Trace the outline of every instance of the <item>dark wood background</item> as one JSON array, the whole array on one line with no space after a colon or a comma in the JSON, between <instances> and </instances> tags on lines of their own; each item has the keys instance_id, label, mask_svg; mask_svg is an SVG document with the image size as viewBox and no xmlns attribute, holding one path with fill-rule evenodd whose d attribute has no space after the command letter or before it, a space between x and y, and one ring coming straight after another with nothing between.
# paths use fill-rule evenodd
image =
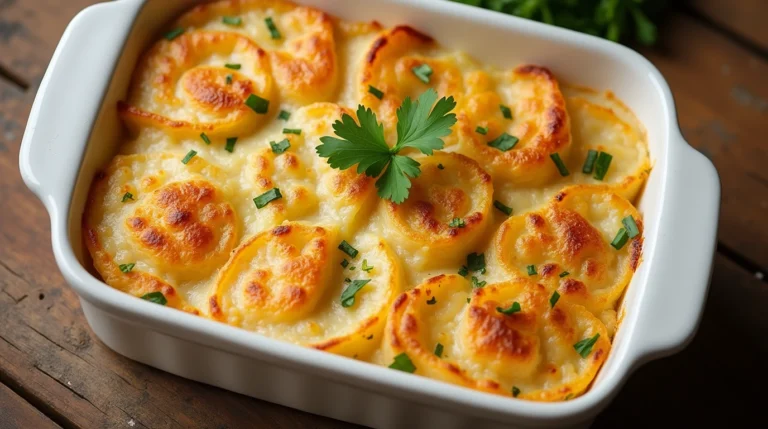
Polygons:
<instances>
[{"instance_id":1,"label":"dark wood background","mask_svg":"<svg viewBox=\"0 0 768 429\"><path fill-rule=\"evenodd\" d=\"M723 192L719 239L711 292L698 336L683 353L645 365L633 375L610 407L595 420L594 428L704 426L766 427L768 370L768 285L762 273L768 273L768 14L768 0L693 0L675 6L663 25L659 45L642 51L664 74L673 90L686 139L715 162L721 176ZM41 204L24 186L18 172L19 145L33 98L55 46L71 17L94 0L0 0L0 428L113 428L228 428L251 427L286 428L332 428L353 426L242 396L164 373L119 356L99 342L86 324L75 293L67 287L55 264L50 246L49 219Z\"/></svg>"}]
</instances>

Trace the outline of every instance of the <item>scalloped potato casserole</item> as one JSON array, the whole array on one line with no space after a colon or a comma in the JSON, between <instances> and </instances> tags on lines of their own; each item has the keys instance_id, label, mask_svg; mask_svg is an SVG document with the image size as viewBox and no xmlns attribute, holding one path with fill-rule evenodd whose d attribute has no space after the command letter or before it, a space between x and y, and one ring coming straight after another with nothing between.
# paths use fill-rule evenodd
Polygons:
<instances>
[{"instance_id":1,"label":"scalloped potato casserole","mask_svg":"<svg viewBox=\"0 0 768 429\"><path fill-rule=\"evenodd\" d=\"M117 107L127 132L118 154L94 177L83 219L84 237L95 267L107 284L128 294L263 335L483 391L535 401L564 401L586 392L608 355L618 324L617 305L642 259L643 221L633 204L651 169L644 130L631 111L610 93L565 84L543 65L523 64L508 70L480 64L411 27L344 22L319 10L282 0L226 0L197 6L180 17L139 60L126 98ZM439 150L398 147L407 120L438 127L438 120L404 112L428 90L455 104L443 133L432 136ZM380 174L385 164L353 160L368 147L362 131L387 139L383 156L394 170ZM349 164L341 169L317 146L335 133L358 145L335 153ZM395 186L408 197L401 200L382 197L382 186ZM392 175L388 185L379 176Z\"/></svg>"}]
</instances>

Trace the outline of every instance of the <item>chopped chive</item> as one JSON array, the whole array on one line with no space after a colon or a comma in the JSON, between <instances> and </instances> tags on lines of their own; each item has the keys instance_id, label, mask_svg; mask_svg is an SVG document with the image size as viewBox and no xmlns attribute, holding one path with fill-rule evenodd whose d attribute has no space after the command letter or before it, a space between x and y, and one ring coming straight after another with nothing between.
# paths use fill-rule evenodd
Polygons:
<instances>
[{"instance_id":1,"label":"chopped chive","mask_svg":"<svg viewBox=\"0 0 768 429\"><path fill-rule=\"evenodd\" d=\"M393 363L388 368L399 370L404 372L413 373L417 369L410 359L404 352L394 357Z\"/></svg>"},{"instance_id":2,"label":"chopped chive","mask_svg":"<svg viewBox=\"0 0 768 429\"><path fill-rule=\"evenodd\" d=\"M232 63L228 63L224 65L224 67L235 70L237 70L241 69L241 64Z\"/></svg>"},{"instance_id":3,"label":"chopped chive","mask_svg":"<svg viewBox=\"0 0 768 429\"><path fill-rule=\"evenodd\" d=\"M598 180L603 180L608 170L613 157L609 154L605 152L600 152L598 155L594 171L593 177Z\"/></svg>"},{"instance_id":4,"label":"chopped chive","mask_svg":"<svg viewBox=\"0 0 768 429\"><path fill-rule=\"evenodd\" d=\"M560 279L561 278L563 278L569 275L570 273L568 271L564 271L559 274Z\"/></svg>"},{"instance_id":5,"label":"chopped chive","mask_svg":"<svg viewBox=\"0 0 768 429\"><path fill-rule=\"evenodd\" d=\"M173 40L185 32L184 28L179 27L174 29L170 31L164 35L164 38L169 41Z\"/></svg>"},{"instance_id":6,"label":"chopped chive","mask_svg":"<svg viewBox=\"0 0 768 429\"><path fill-rule=\"evenodd\" d=\"M550 154L550 157L555 164L560 174L560 175L564 177L569 175L569 171L560 157L558 153L552 153L554 154Z\"/></svg>"},{"instance_id":7,"label":"chopped chive","mask_svg":"<svg viewBox=\"0 0 768 429\"><path fill-rule=\"evenodd\" d=\"M444 346L440 343L438 342L434 350L434 355L435 355L440 358L442 357L443 349L444 351Z\"/></svg>"},{"instance_id":8,"label":"chopped chive","mask_svg":"<svg viewBox=\"0 0 768 429\"><path fill-rule=\"evenodd\" d=\"M570 393L565 396L564 400L567 401L573 398L574 397L573 393Z\"/></svg>"},{"instance_id":9,"label":"chopped chive","mask_svg":"<svg viewBox=\"0 0 768 429\"><path fill-rule=\"evenodd\" d=\"M141 296L141 299L149 301L158 304L163 305L163 306L167 304L167 300L165 296L164 296L162 292L151 292Z\"/></svg>"},{"instance_id":10,"label":"chopped chive","mask_svg":"<svg viewBox=\"0 0 768 429\"><path fill-rule=\"evenodd\" d=\"M227 85L231 85L233 78L234 77L230 74L228 74L225 80Z\"/></svg>"},{"instance_id":11,"label":"chopped chive","mask_svg":"<svg viewBox=\"0 0 768 429\"><path fill-rule=\"evenodd\" d=\"M512 393L513 397L517 397L521 392L521 391L518 387L514 386L512 388Z\"/></svg>"},{"instance_id":12,"label":"chopped chive","mask_svg":"<svg viewBox=\"0 0 768 429\"><path fill-rule=\"evenodd\" d=\"M527 274L530 276L537 275L537 270L535 265L528 265L527 268Z\"/></svg>"},{"instance_id":13,"label":"chopped chive","mask_svg":"<svg viewBox=\"0 0 768 429\"><path fill-rule=\"evenodd\" d=\"M128 200L134 200L133 194L130 192L126 192L123 196L121 202L125 202Z\"/></svg>"},{"instance_id":14,"label":"chopped chive","mask_svg":"<svg viewBox=\"0 0 768 429\"><path fill-rule=\"evenodd\" d=\"M340 263L343 268L346 268L349 264L348 260L347 259L343 259L341 263Z\"/></svg>"},{"instance_id":15,"label":"chopped chive","mask_svg":"<svg viewBox=\"0 0 768 429\"><path fill-rule=\"evenodd\" d=\"M273 152L273 153L277 154L281 154L291 147L290 143L288 139L284 139L279 142L270 141L270 145Z\"/></svg>"},{"instance_id":16,"label":"chopped chive","mask_svg":"<svg viewBox=\"0 0 768 429\"><path fill-rule=\"evenodd\" d=\"M594 165L597 159L598 153L597 151L590 149L588 152L587 157L583 166L582 172L586 174L591 174L593 171Z\"/></svg>"},{"instance_id":17,"label":"chopped chive","mask_svg":"<svg viewBox=\"0 0 768 429\"><path fill-rule=\"evenodd\" d=\"M250 94L244 103L256 113L263 114L267 113L269 105L269 101L254 94Z\"/></svg>"},{"instance_id":18,"label":"chopped chive","mask_svg":"<svg viewBox=\"0 0 768 429\"><path fill-rule=\"evenodd\" d=\"M467 267L469 271L475 272L484 270L486 265L484 253L479 254L473 252L467 256Z\"/></svg>"},{"instance_id":19,"label":"chopped chive","mask_svg":"<svg viewBox=\"0 0 768 429\"><path fill-rule=\"evenodd\" d=\"M460 276L465 277L469 274L468 268L466 266L462 266L459 270L458 273Z\"/></svg>"},{"instance_id":20,"label":"chopped chive","mask_svg":"<svg viewBox=\"0 0 768 429\"><path fill-rule=\"evenodd\" d=\"M442 165L444 164L439 163L437 167L439 170L443 170L446 168Z\"/></svg>"},{"instance_id":21,"label":"chopped chive","mask_svg":"<svg viewBox=\"0 0 768 429\"><path fill-rule=\"evenodd\" d=\"M460 218L454 218L449 222L448 226L452 228L464 228L466 225L464 220Z\"/></svg>"},{"instance_id":22,"label":"chopped chive","mask_svg":"<svg viewBox=\"0 0 768 429\"><path fill-rule=\"evenodd\" d=\"M119 266L119 270L124 273L128 273L132 271L132 270L135 266L135 263L129 263L125 264L120 264Z\"/></svg>"},{"instance_id":23,"label":"chopped chive","mask_svg":"<svg viewBox=\"0 0 768 429\"><path fill-rule=\"evenodd\" d=\"M240 26L242 23L242 19L241 17L233 16L223 16L221 21L225 24L232 26Z\"/></svg>"},{"instance_id":24,"label":"chopped chive","mask_svg":"<svg viewBox=\"0 0 768 429\"><path fill-rule=\"evenodd\" d=\"M501 104L499 106L504 118L508 119L512 119L512 115L511 110L508 106Z\"/></svg>"},{"instance_id":25,"label":"chopped chive","mask_svg":"<svg viewBox=\"0 0 768 429\"><path fill-rule=\"evenodd\" d=\"M301 135L302 130L301 129L297 129L283 128L282 132L285 134L290 134Z\"/></svg>"},{"instance_id":26,"label":"chopped chive","mask_svg":"<svg viewBox=\"0 0 768 429\"><path fill-rule=\"evenodd\" d=\"M276 40L281 38L281 34L274 23L272 17L268 17L264 20L267 27L270 32L271 36L272 39Z\"/></svg>"},{"instance_id":27,"label":"chopped chive","mask_svg":"<svg viewBox=\"0 0 768 429\"><path fill-rule=\"evenodd\" d=\"M258 210L264 207L272 201L282 198L279 188L274 188L260 195L253 199L253 200Z\"/></svg>"},{"instance_id":28,"label":"chopped chive","mask_svg":"<svg viewBox=\"0 0 768 429\"><path fill-rule=\"evenodd\" d=\"M343 239L342 241L338 247L338 248L352 258L354 258L359 254L358 250L353 247L347 242Z\"/></svg>"},{"instance_id":29,"label":"chopped chive","mask_svg":"<svg viewBox=\"0 0 768 429\"><path fill-rule=\"evenodd\" d=\"M504 133L486 144L497 149L503 152L505 152L515 147L519 140L517 137L511 135Z\"/></svg>"},{"instance_id":30,"label":"chopped chive","mask_svg":"<svg viewBox=\"0 0 768 429\"><path fill-rule=\"evenodd\" d=\"M433 72L432 68L428 64L424 63L420 65L413 67L412 71L416 77L424 83L430 83L430 77Z\"/></svg>"},{"instance_id":31,"label":"chopped chive","mask_svg":"<svg viewBox=\"0 0 768 429\"><path fill-rule=\"evenodd\" d=\"M369 85L368 92L373 95L377 98L381 100L383 98L384 94L384 92L383 92L377 88L371 85Z\"/></svg>"},{"instance_id":32,"label":"chopped chive","mask_svg":"<svg viewBox=\"0 0 768 429\"><path fill-rule=\"evenodd\" d=\"M181 161L185 165L189 163L192 159L194 157L198 154L197 153L195 150L190 150Z\"/></svg>"},{"instance_id":33,"label":"chopped chive","mask_svg":"<svg viewBox=\"0 0 768 429\"><path fill-rule=\"evenodd\" d=\"M347 308L355 304L355 296L359 290L363 288L367 284L371 281L369 278L364 280L353 280L350 284L342 293L341 297L341 301L342 307Z\"/></svg>"},{"instance_id":34,"label":"chopped chive","mask_svg":"<svg viewBox=\"0 0 768 429\"><path fill-rule=\"evenodd\" d=\"M468 304L469 302L470 304L470 299L468 296L466 300Z\"/></svg>"},{"instance_id":35,"label":"chopped chive","mask_svg":"<svg viewBox=\"0 0 768 429\"><path fill-rule=\"evenodd\" d=\"M356 268L356 266L352 266L348 269L351 271L354 271Z\"/></svg>"},{"instance_id":36,"label":"chopped chive","mask_svg":"<svg viewBox=\"0 0 768 429\"><path fill-rule=\"evenodd\" d=\"M472 276L471 279L471 283L473 288L480 288L484 287L487 283L487 281L479 281L479 280L476 276Z\"/></svg>"},{"instance_id":37,"label":"chopped chive","mask_svg":"<svg viewBox=\"0 0 768 429\"><path fill-rule=\"evenodd\" d=\"M290 112L289 112L285 110L281 110L278 116L278 120L279 119L286 121L290 118L291 115Z\"/></svg>"},{"instance_id":38,"label":"chopped chive","mask_svg":"<svg viewBox=\"0 0 768 429\"><path fill-rule=\"evenodd\" d=\"M505 309L501 307L496 308L498 312L507 315L511 315L513 314L521 311L521 307L519 303L520 302L515 301L511 306Z\"/></svg>"},{"instance_id":39,"label":"chopped chive","mask_svg":"<svg viewBox=\"0 0 768 429\"><path fill-rule=\"evenodd\" d=\"M625 228L621 228L618 232L614 239L611 243L611 246L618 250L619 250L625 245L629 238L629 234Z\"/></svg>"},{"instance_id":40,"label":"chopped chive","mask_svg":"<svg viewBox=\"0 0 768 429\"><path fill-rule=\"evenodd\" d=\"M497 200L495 200L493 204L496 209L497 209L508 216L512 216L513 208L509 207Z\"/></svg>"},{"instance_id":41,"label":"chopped chive","mask_svg":"<svg viewBox=\"0 0 768 429\"><path fill-rule=\"evenodd\" d=\"M576 351L580 354L582 358L586 358L591 352L594 345L600 336L598 332L594 337L584 339L578 342L573 346Z\"/></svg>"},{"instance_id":42,"label":"chopped chive","mask_svg":"<svg viewBox=\"0 0 768 429\"><path fill-rule=\"evenodd\" d=\"M436 297L434 295L433 297L425 302L429 305L433 305L437 303Z\"/></svg>"},{"instance_id":43,"label":"chopped chive","mask_svg":"<svg viewBox=\"0 0 768 429\"><path fill-rule=\"evenodd\" d=\"M556 291L554 291L549 301L551 308L554 308L560 297L560 294Z\"/></svg>"},{"instance_id":44,"label":"chopped chive","mask_svg":"<svg viewBox=\"0 0 768 429\"><path fill-rule=\"evenodd\" d=\"M211 140L209 138L205 133L202 133L201 132L200 137L204 142L206 145L210 145L211 144Z\"/></svg>"},{"instance_id":45,"label":"chopped chive","mask_svg":"<svg viewBox=\"0 0 768 429\"><path fill-rule=\"evenodd\" d=\"M374 266L372 266L368 265L367 260L368 259L364 259L362 264L361 269L362 271L369 272L374 269Z\"/></svg>"},{"instance_id":46,"label":"chopped chive","mask_svg":"<svg viewBox=\"0 0 768 429\"><path fill-rule=\"evenodd\" d=\"M230 137L226 139L226 141L225 150L231 153L235 150L234 149L236 143L238 139L237 137Z\"/></svg>"},{"instance_id":47,"label":"chopped chive","mask_svg":"<svg viewBox=\"0 0 768 429\"><path fill-rule=\"evenodd\" d=\"M629 238L633 238L640 234L639 229L632 215L630 215L621 220L628 233Z\"/></svg>"},{"instance_id":48,"label":"chopped chive","mask_svg":"<svg viewBox=\"0 0 768 429\"><path fill-rule=\"evenodd\" d=\"M483 127L477 126L475 132L482 135L486 135L488 131L488 127Z\"/></svg>"}]
</instances>

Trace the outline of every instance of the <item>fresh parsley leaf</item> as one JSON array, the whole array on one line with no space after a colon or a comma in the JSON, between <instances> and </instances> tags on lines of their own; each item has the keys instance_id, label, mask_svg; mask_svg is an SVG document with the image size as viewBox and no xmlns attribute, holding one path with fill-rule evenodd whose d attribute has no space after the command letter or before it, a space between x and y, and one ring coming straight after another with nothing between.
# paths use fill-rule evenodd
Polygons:
<instances>
[{"instance_id":1,"label":"fresh parsley leaf","mask_svg":"<svg viewBox=\"0 0 768 429\"><path fill-rule=\"evenodd\" d=\"M411 102L410 97L406 97L397 112L398 123L397 128L398 139L394 149L396 152L405 147L413 147L428 155L432 155L433 150L443 149L444 143L441 139L451 133L450 129L457 121L455 114L448 113L456 107L456 103L452 96L447 98L443 97L435 103L438 95L436 91L430 88L421 95L416 102Z\"/></svg>"},{"instance_id":2,"label":"fresh parsley leaf","mask_svg":"<svg viewBox=\"0 0 768 429\"><path fill-rule=\"evenodd\" d=\"M484 271L486 264L485 257L484 253L479 254L475 252L467 256L467 265L468 270L473 272L480 271Z\"/></svg>"},{"instance_id":3,"label":"fresh parsley leaf","mask_svg":"<svg viewBox=\"0 0 768 429\"><path fill-rule=\"evenodd\" d=\"M487 281L479 281L479 280L476 276L472 276L471 279L471 283L473 288L480 288L484 287L487 283Z\"/></svg>"}]
</instances>

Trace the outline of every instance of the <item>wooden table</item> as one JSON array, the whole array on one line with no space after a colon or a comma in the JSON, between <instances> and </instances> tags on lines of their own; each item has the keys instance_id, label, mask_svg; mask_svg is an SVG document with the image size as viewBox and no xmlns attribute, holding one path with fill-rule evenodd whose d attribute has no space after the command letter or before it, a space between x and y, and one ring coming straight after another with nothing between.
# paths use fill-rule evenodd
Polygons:
<instances>
[{"instance_id":1,"label":"wooden table","mask_svg":"<svg viewBox=\"0 0 768 429\"><path fill-rule=\"evenodd\" d=\"M726 424L741 427L766 427L753 419L768 416L766 385L768 381L768 284L761 273L768 273L768 23L768 0L694 0L671 11L663 27L661 43L655 48L641 50L663 72L672 87L686 139L714 161L721 175L723 193L720 229L711 293L698 336L683 353L642 366L631 378L610 407L594 422L596 428ZM163 373L115 354L97 340L87 325L74 292L64 283L51 253L48 217L39 201L24 187L17 170L20 141L34 95L57 42L70 18L94 0L0 0L0 207L0 394L0 428L39 428L164 427L203 428L332 428L353 426L242 396Z\"/></svg>"}]
</instances>

